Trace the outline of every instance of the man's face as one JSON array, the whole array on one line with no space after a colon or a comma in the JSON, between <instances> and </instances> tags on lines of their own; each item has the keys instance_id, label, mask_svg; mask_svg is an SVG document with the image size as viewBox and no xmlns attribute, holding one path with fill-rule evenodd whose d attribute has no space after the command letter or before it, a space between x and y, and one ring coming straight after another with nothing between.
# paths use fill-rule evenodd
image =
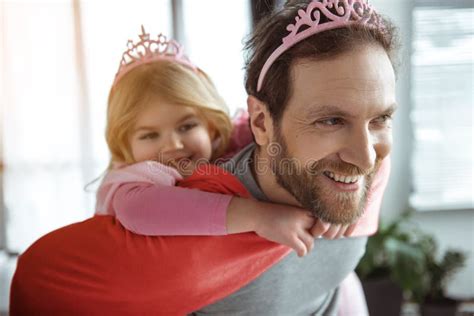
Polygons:
<instances>
[{"instance_id":1,"label":"man's face","mask_svg":"<svg viewBox=\"0 0 474 316\"><path fill-rule=\"evenodd\" d=\"M281 120L273 129L273 140L279 147L272 159L272 168L278 184L288 191L303 207L311 210L314 215L327 222L345 224L353 223L362 214L367 198L367 193L381 160L390 153L392 136L391 130L392 118L395 107L395 75L389 59L383 49L371 45L327 61L301 60L292 67L293 93Z\"/></svg>"}]
</instances>

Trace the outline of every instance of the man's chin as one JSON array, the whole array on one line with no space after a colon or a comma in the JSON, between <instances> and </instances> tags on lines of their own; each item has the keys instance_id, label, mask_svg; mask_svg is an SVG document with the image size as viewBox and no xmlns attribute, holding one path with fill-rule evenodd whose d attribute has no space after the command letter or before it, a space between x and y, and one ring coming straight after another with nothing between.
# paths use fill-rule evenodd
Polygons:
<instances>
[{"instance_id":1,"label":"man's chin","mask_svg":"<svg viewBox=\"0 0 474 316\"><path fill-rule=\"evenodd\" d=\"M357 221L362 216L366 203L365 201L366 197L363 192L330 192L327 194L319 195L319 200L314 207L313 211L314 215L326 222L333 224L351 224Z\"/></svg>"},{"instance_id":2,"label":"man's chin","mask_svg":"<svg viewBox=\"0 0 474 316\"><path fill-rule=\"evenodd\" d=\"M324 221L334 224L352 224L356 222L361 216L362 215L362 211L356 206L355 205L351 205L346 208L333 209L329 211L326 215L326 220Z\"/></svg>"}]
</instances>

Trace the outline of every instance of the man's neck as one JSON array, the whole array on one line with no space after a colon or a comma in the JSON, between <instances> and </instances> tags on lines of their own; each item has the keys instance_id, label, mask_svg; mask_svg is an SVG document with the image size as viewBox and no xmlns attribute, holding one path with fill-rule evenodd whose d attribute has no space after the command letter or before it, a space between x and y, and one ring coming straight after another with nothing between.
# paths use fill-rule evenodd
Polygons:
<instances>
[{"instance_id":1,"label":"man's neck","mask_svg":"<svg viewBox=\"0 0 474 316\"><path fill-rule=\"evenodd\" d=\"M274 203L292 205L297 206L301 206L299 202L285 189L278 184L275 176L272 171L270 162L270 158L260 156L258 148L256 148L252 154L251 165L251 170L254 178L257 184L265 195L270 201Z\"/></svg>"}]
</instances>

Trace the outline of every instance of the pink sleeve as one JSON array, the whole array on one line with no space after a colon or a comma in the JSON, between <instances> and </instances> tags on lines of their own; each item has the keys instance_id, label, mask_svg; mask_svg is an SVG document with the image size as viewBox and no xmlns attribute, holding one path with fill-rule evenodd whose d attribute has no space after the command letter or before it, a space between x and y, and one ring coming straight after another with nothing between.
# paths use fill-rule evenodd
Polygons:
<instances>
[{"instance_id":1,"label":"pink sleeve","mask_svg":"<svg viewBox=\"0 0 474 316\"><path fill-rule=\"evenodd\" d=\"M249 124L249 113L241 109L240 111L233 120L233 128L228 148L222 157L221 157L224 161L231 158L241 150L253 141L253 136Z\"/></svg>"},{"instance_id":2,"label":"pink sleeve","mask_svg":"<svg viewBox=\"0 0 474 316\"><path fill-rule=\"evenodd\" d=\"M144 161L135 164L127 165L108 171L97 191L96 200L96 208L95 213L98 215L115 215L115 212L112 206L112 200L117 189L123 184L133 182L142 182L164 186L174 186L176 182L182 179L182 176L174 169L153 161Z\"/></svg>"},{"instance_id":3,"label":"pink sleeve","mask_svg":"<svg viewBox=\"0 0 474 316\"><path fill-rule=\"evenodd\" d=\"M337 316L350 316L354 315L361 316L369 316L369 314L363 288L359 278L355 272L351 272L343 281L340 285L339 290L340 294L340 302Z\"/></svg>"},{"instance_id":4,"label":"pink sleeve","mask_svg":"<svg viewBox=\"0 0 474 316\"><path fill-rule=\"evenodd\" d=\"M388 183L390 173L391 163L390 157L386 157L382 162L380 167L368 192L368 199L364 215L359 220L354 230L351 235L351 237L364 236L369 236L375 234L378 229L379 218L383 195Z\"/></svg>"},{"instance_id":5,"label":"pink sleeve","mask_svg":"<svg viewBox=\"0 0 474 316\"><path fill-rule=\"evenodd\" d=\"M141 182L122 184L117 190L113 199L113 206L117 218L126 229L138 234L155 236L174 235L226 235L226 220L227 208L233 196L171 186L162 186Z\"/></svg>"}]
</instances>

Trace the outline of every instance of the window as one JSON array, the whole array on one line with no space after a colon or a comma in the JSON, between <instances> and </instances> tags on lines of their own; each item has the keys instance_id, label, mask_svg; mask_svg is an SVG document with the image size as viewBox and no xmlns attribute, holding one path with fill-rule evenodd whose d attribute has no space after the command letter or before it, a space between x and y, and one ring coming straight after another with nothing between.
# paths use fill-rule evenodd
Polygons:
<instances>
[{"instance_id":1,"label":"window","mask_svg":"<svg viewBox=\"0 0 474 316\"><path fill-rule=\"evenodd\" d=\"M412 99L413 109L411 115L414 132L414 154L412 158L413 192L410 198L410 203L416 210L474 209L473 168L473 117L474 95L473 75L474 71L474 55L472 50L474 46L474 12L472 1L417 1L413 15L413 53L411 61L412 67Z\"/></svg>"},{"instance_id":2,"label":"window","mask_svg":"<svg viewBox=\"0 0 474 316\"><path fill-rule=\"evenodd\" d=\"M231 14L222 8L222 0L183 0L183 42L190 59L209 74L219 92L227 102L231 115L239 108L247 109L246 100L247 95L244 88L244 81L243 39L250 31L251 19L250 14L249 1L245 0L232 1Z\"/></svg>"},{"instance_id":3,"label":"window","mask_svg":"<svg viewBox=\"0 0 474 316\"><path fill-rule=\"evenodd\" d=\"M51 230L90 217L94 212L95 194L83 192L84 186L102 173L108 165L109 155L104 135L108 94L128 39L136 41L142 24L152 36L161 32L171 38L181 33L183 38L176 38L183 43L190 58L210 75L233 113L237 107L245 107L245 92L243 86L242 38L250 29L248 1L241 0L233 6L232 14L219 14L223 4L217 0L186 1L182 0L91 1L70 0L49 2L17 1L0 2L0 119L0 163L4 162L3 183L0 192L4 207L0 209L0 250L4 248L21 253L35 240Z\"/></svg>"}]
</instances>

